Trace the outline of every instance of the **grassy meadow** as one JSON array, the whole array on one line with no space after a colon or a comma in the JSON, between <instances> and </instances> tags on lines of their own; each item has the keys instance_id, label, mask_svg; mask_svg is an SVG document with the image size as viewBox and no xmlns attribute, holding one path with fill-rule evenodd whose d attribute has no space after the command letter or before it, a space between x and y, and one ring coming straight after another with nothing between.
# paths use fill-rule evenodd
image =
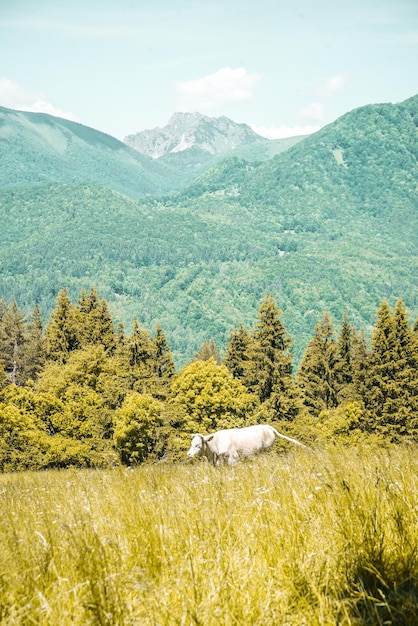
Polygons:
<instances>
[{"instance_id":1,"label":"grassy meadow","mask_svg":"<svg viewBox=\"0 0 418 626\"><path fill-rule=\"evenodd\" d=\"M390 624L397 626L418 624L418 457L414 446L387 450L323 448L315 451L295 450L280 455L275 452L229 467L213 468L206 463L193 461L176 465L146 465L134 469L53 471L2 475L0 479L0 624L9 626L41 624L50 626L109 625L222 625L307 625Z\"/></svg>"}]
</instances>

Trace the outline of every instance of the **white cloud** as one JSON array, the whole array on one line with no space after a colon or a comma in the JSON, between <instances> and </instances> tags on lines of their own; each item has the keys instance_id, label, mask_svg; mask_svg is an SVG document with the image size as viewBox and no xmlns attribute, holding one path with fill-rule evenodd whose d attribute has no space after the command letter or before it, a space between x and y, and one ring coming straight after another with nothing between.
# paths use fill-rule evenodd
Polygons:
<instances>
[{"instance_id":1,"label":"white cloud","mask_svg":"<svg viewBox=\"0 0 418 626\"><path fill-rule=\"evenodd\" d=\"M306 106L299 112L299 116L302 118L314 121L318 121L323 119L324 115L324 107L321 103L317 102L313 102Z\"/></svg>"},{"instance_id":2,"label":"white cloud","mask_svg":"<svg viewBox=\"0 0 418 626\"><path fill-rule=\"evenodd\" d=\"M0 105L9 108L32 112L40 112L47 113L51 115L68 119L74 121L78 121L72 113L64 111L56 107L45 99L42 94L37 94L26 91L23 87L7 78L0 76Z\"/></svg>"},{"instance_id":3,"label":"white cloud","mask_svg":"<svg viewBox=\"0 0 418 626\"><path fill-rule=\"evenodd\" d=\"M328 80L325 85L328 92L331 93L338 92L342 90L345 84L346 80L344 76L340 74L333 77Z\"/></svg>"},{"instance_id":4,"label":"white cloud","mask_svg":"<svg viewBox=\"0 0 418 626\"><path fill-rule=\"evenodd\" d=\"M308 135L318 131L321 127L317 125L297 125L291 126L283 125L276 127L271 126L267 127L252 125L250 126L255 132L264 137L271 139L275 139L293 137L303 135Z\"/></svg>"},{"instance_id":5,"label":"white cloud","mask_svg":"<svg viewBox=\"0 0 418 626\"><path fill-rule=\"evenodd\" d=\"M259 74L251 74L244 68L234 68L227 67L221 69L214 73L198 79L176 83L177 106L177 110L186 111L198 111L216 108L230 102L236 101L247 100L252 98L255 86L260 79Z\"/></svg>"},{"instance_id":6,"label":"white cloud","mask_svg":"<svg viewBox=\"0 0 418 626\"><path fill-rule=\"evenodd\" d=\"M326 95L331 95L338 92L342 91L346 83L346 78L343 74L339 74L330 78L323 84L322 88L322 92Z\"/></svg>"},{"instance_id":7,"label":"white cloud","mask_svg":"<svg viewBox=\"0 0 418 626\"><path fill-rule=\"evenodd\" d=\"M53 106L52 104L44 100L36 100L31 104L22 108L21 110L32 112L39 112L46 113L50 115L58 117L67 119L73 121L78 121L76 117L70 112L63 111L63 110ZM20 108L19 106L15 108Z\"/></svg>"}]
</instances>

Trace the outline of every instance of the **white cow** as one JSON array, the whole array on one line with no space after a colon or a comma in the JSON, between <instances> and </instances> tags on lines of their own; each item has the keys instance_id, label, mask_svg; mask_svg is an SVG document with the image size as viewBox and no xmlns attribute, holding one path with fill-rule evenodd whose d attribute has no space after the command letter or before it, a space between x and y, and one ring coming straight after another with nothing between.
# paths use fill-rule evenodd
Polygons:
<instances>
[{"instance_id":1,"label":"white cow","mask_svg":"<svg viewBox=\"0 0 418 626\"><path fill-rule=\"evenodd\" d=\"M305 448L307 447L296 440L281 434L270 425L256 425L247 427L222 430L209 435L194 434L191 445L187 455L191 457L200 456L205 456L215 466L225 462L231 465L243 457L247 457L264 450L268 450L273 444L276 437L280 437Z\"/></svg>"}]
</instances>

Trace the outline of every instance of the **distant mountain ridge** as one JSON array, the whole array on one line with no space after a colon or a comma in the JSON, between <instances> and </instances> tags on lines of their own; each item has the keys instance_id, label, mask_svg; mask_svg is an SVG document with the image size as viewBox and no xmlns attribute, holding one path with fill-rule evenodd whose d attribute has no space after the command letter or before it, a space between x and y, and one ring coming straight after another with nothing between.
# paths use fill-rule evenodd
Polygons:
<instances>
[{"instance_id":1,"label":"distant mountain ridge","mask_svg":"<svg viewBox=\"0 0 418 626\"><path fill-rule=\"evenodd\" d=\"M51 183L89 183L108 188L135 197L167 193L182 184L176 181L176 175L162 163L158 163L134 150L115 138L109 135L75 122L42 113L23 112L0 107L0 187L24 186Z\"/></svg>"},{"instance_id":2,"label":"distant mountain ridge","mask_svg":"<svg viewBox=\"0 0 418 626\"><path fill-rule=\"evenodd\" d=\"M177 191L232 152L250 161L263 161L284 150L304 138L296 138L274 142L260 137L246 125L236 124L227 118L210 118L197 114L174 114L171 119L172 135L161 136L158 129L149 132L164 150L171 149L163 157L153 158L107 134L75 122L42 113L25 112L0 107L0 188L27 186L54 183L86 183L106 188L134 198L167 195Z\"/></svg>"},{"instance_id":3,"label":"distant mountain ridge","mask_svg":"<svg viewBox=\"0 0 418 626\"><path fill-rule=\"evenodd\" d=\"M154 159L196 148L211 155L222 155L241 146L265 140L246 124L234 122L225 116L215 118L206 116L197 112L193 113L176 112L172 115L166 126L143 131L129 135L124 139L125 143L141 153Z\"/></svg>"},{"instance_id":4,"label":"distant mountain ridge","mask_svg":"<svg viewBox=\"0 0 418 626\"><path fill-rule=\"evenodd\" d=\"M254 132L249 125L235 122L225 116L211 117L196 113L175 113L170 118L167 125L162 128L158 127L132 134L125 138L125 143L142 154L165 166L182 178L184 185L192 182L201 174L215 166L225 158L232 156L245 160L251 163L265 161L287 150L294 145L304 140L306 136L300 136L271 140L261 136Z\"/></svg>"},{"instance_id":5,"label":"distant mountain ridge","mask_svg":"<svg viewBox=\"0 0 418 626\"><path fill-rule=\"evenodd\" d=\"M149 330L160 322L179 362L188 361L204 341L213 337L222 349L233 326L252 323L261 298L271 292L283 312L283 320L294 341L293 349L299 358L322 312L327 309L338 323L345 311L355 326L370 331L380 300L402 298L414 317L418 309L418 95L403 102L368 105L347 113L336 121L270 158L274 142L248 144L217 158L196 146L155 159L138 154L141 164L161 166L167 176L188 168L189 184L167 197L150 194L137 201L112 191L109 183L130 189L118 173L119 141L107 151L103 136L90 129L69 127L67 136L63 121L49 122L43 132L54 136L54 161L35 128L21 129L28 120L7 115L0 129L0 172L11 148L13 166L9 182L0 176L0 298L15 301L29 313L37 301L45 315L52 310L57 292L67 285L73 298L92 285L108 300L117 319L128 325L134 317ZM76 167L77 176L99 176L103 184L63 180L58 184L39 185L40 177L48 175L45 181L66 176L65 164ZM195 167L200 154L207 154L206 171ZM64 137L66 154L74 160L59 157L59 142ZM77 133L87 133L88 141L81 144ZM104 168L91 169L93 157ZM134 151L126 146L122 153L131 157ZM93 150L95 136L99 144L99 152ZM36 182L28 182L28 167ZM170 160L177 163L171 170L167 165ZM248 158L242 159L242 150L248 151Z\"/></svg>"}]
</instances>

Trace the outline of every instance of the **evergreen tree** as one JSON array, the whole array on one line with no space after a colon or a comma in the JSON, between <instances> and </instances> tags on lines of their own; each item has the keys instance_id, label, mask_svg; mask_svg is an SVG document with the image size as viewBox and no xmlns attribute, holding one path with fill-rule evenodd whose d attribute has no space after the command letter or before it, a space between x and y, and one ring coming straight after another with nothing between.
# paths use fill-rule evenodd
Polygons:
<instances>
[{"instance_id":1,"label":"evergreen tree","mask_svg":"<svg viewBox=\"0 0 418 626\"><path fill-rule=\"evenodd\" d=\"M123 346L126 344L126 340L125 329L123 323L124 322L119 322L117 326L115 337L116 346L115 346L117 351L118 350Z\"/></svg>"},{"instance_id":2,"label":"evergreen tree","mask_svg":"<svg viewBox=\"0 0 418 626\"><path fill-rule=\"evenodd\" d=\"M156 375L156 388L153 394L155 396L162 400L166 398L169 392L170 386L175 373L175 367L172 352L168 345L165 334L160 325L157 325L154 340L155 349L154 364L154 368Z\"/></svg>"},{"instance_id":3,"label":"evergreen tree","mask_svg":"<svg viewBox=\"0 0 418 626\"><path fill-rule=\"evenodd\" d=\"M213 338L212 337L209 341L205 341L195 355L191 362L198 361L205 361L213 358L215 362L219 365L221 364L221 359L219 351L217 347Z\"/></svg>"},{"instance_id":4,"label":"evergreen tree","mask_svg":"<svg viewBox=\"0 0 418 626\"><path fill-rule=\"evenodd\" d=\"M99 299L98 295L95 289L91 288L88 294L83 288L77 301L79 310L82 314L87 315L93 310L94 310L98 307Z\"/></svg>"},{"instance_id":5,"label":"evergreen tree","mask_svg":"<svg viewBox=\"0 0 418 626\"><path fill-rule=\"evenodd\" d=\"M388 391L388 385L390 385L393 378L393 359L394 347L393 342L394 338L390 308L387 301L383 300L377 312L377 319L374 327L372 339L372 346L368 373L365 383L365 390L364 399L368 417L368 426L370 430L375 430L380 419L382 411Z\"/></svg>"},{"instance_id":6,"label":"evergreen tree","mask_svg":"<svg viewBox=\"0 0 418 626\"><path fill-rule=\"evenodd\" d=\"M45 340L43 332L42 316L37 304L33 311L30 321L26 327L26 332L23 355L23 375L25 382L30 380L36 381L45 363Z\"/></svg>"},{"instance_id":7,"label":"evergreen tree","mask_svg":"<svg viewBox=\"0 0 418 626\"><path fill-rule=\"evenodd\" d=\"M366 382L369 370L370 353L365 336L363 331L353 331L352 344L352 362L351 360L353 384L352 382L353 394L353 400L355 400L362 405L365 396Z\"/></svg>"},{"instance_id":8,"label":"evergreen tree","mask_svg":"<svg viewBox=\"0 0 418 626\"><path fill-rule=\"evenodd\" d=\"M253 350L250 355L252 363L249 376L249 389L258 395L260 402L268 400L281 379L292 374L292 358L289 352L291 341L280 319L281 312L270 294L261 303L257 316L257 321L255 325Z\"/></svg>"},{"instance_id":9,"label":"evergreen tree","mask_svg":"<svg viewBox=\"0 0 418 626\"><path fill-rule=\"evenodd\" d=\"M233 330L228 341L226 352L222 363L225 365L235 378L239 378L242 381L247 378L250 364L251 352L251 347L253 343L253 338L247 329L241 324L238 328Z\"/></svg>"},{"instance_id":10,"label":"evergreen tree","mask_svg":"<svg viewBox=\"0 0 418 626\"><path fill-rule=\"evenodd\" d=\"M355 402L362 406L362 390L361 386L364 382L364 371L367 366L367 346L363 335L358 333L351 325L349 321L348 315L344 313L340 329L337 340L338 352L338 360L336 366L338 382L338 404L343 404L347 402Z\"/></svg>"},{"instance_id":11,"label":"evergreen tree","mask_svg":"<svg viewBox=\"0 0 418 626\"><path fill-rule=\"evenodd\" d=\"M23 312L18 307L14 300L8 307L4 302L1 307L0 332L0 362L2 362L6 373L11 383L16 384L23 384L23 354L25 338L25 321Z\"/></svg>"},{"instance_id":12,"label":"evergreen tree","mask_svg":"<svg viewBox=\"0 0 418 626\"><path fill-rule=\"evenodd\" d=\"M418 318L417 318L412 327L411 334L411 340L413 348L416 354L418 351Z\"/></svg>"},{"instance_id":13,"label":"evergreen tree","mask_svg":"<svg viewBox=\"0 0 418 626\"><path fill-rule=\"evenodd\" d=\"M340 389L338 360L339 362L339 346L334 337L335 333L331 317L328 312L325 312L321 321L316 326L313 338L309 342L301 361L297 375L297 381L303 397L303 402L313 415L318 416L320 411L338 406L338 393Z\"/></svg>"},{"instance_id":14,"label":"evergreen tree","mask_svg":"<svg viewBox=\"0 0 418 626\"><path fill-rule=\"evenodd\" d=\"M242 381L251 392L255 394L262 405L263 418L292 420L298 413L301 406L300 395L292 373L291 339L280 319L282 313L278 308L273 297L269 295L264 298L257 314L257 321L250 340L241 333L241 338L246 344L243 354L244 360L240 362L244 364Z\"/></svg>"},{"instance_id":15,"label":"evergreen tree","mask_svg":"<svg viewBox=\"0 0 418 626\"><path fill-rule=\"evenodd\" d=\"M408 316L403 302L399 299L392 314L387 302L383 301L377 313L377 319L372 339L372 348L369 371L366 383L365 402L371 428L389 437L393 440L398 440L405 435L411 435L415 437L418 433L418 355L412 329L408 326Z\"/></svg>"},{"instance_id":16,"label":"evergreen tree","mask_svg":"<svg viewBox=\"0 0 418 626\"><path fill-rule=\"evenodd\" d=\"M143 393L151 393L156 380L156 347L148 331L140 328L137 320L134 319L132 334L127 343L127 349L129 357L130 373L129 375L131 380L130 388Z\"/></svg>"},{"instance_id":17,"label":"evergreen tree","mask_svg":"<svg viewBox=\"0 0 418 626\"><path fill-rule=\"evenodd\" d=\"M346 386L351 384L353 376L352 375L353 342L353 330L349 322L347 313L344 313L338 338L339 368L341 386Z\"/></svg>"},{"instance_id":18,"label":"evergreen tree","mask_svg":"<svg viewBox=\"0 0 418 626\"><path fill-rule=\"evenodd\" d=\"M70 353L80 347L79 328L77 310L72 305L69 298L67 289L65 288L60 291L57 300L57 305L52 313L46 329L46 346L47 358L60 363L65 363L68 359Z\"/></svg>"},{"instance_id":19,"label":"evergreen tree","mask_svg":"<svg viewBox=\"0 0 418 626\"><path fill-rule=\"evenodd\" d=\"M106 352L112 353L115 349L116 341L114 325L112 317L109 310L108 303L103 299L99 299L96 289L92 288L88 294L83 290L78 301L79 318L78 329L80 344L83 347L90 345L101 345L105 348Z\"/></svg>"},{"instance_id":20,"label":"evergreen tree","mask_svg":"<svg viewBox=\"0 0 418 626\"><path fill-rule=\"evenodd\" d=\"M141 329L136 318L133 323L132 335L128 336L124 333L123 325L119 324L115 339L115 351L111 357L117 372L117 379L111 385L118 385L120 393L124 395L129 391L135 390L141 393L146 393L162 400L168 396L171 382L175 372L174 361L164 333L161 327L157 325L155 338L151 337L149 331Z\"/></svg>"},{"instance_id":21,"label":"evergreen tree","mask_svg":"<svg viewBox=\"0 0 418 626\"><path fill-rule=\"evenodd\" d=\"M144 365L155 358L155 347L148 331L139 327L138 321L134 319L132 334L129 340L128 346L129 344L130 363L132 367Z\"/></svg>"},{"instance_id":22,"label":"evergreen tree","mask_svg":"<svg viewBox=\"0 0 418 626\"><path fill-rule=\"evenodd\" d=\"M154 340L156 352L155 351L156 370L157 374L160 379L170 379L174 376L175 370L174 362L172 353L167 342L165 334L160 325L157 325L156 332Z\"/></svg>"}]
</instances>

